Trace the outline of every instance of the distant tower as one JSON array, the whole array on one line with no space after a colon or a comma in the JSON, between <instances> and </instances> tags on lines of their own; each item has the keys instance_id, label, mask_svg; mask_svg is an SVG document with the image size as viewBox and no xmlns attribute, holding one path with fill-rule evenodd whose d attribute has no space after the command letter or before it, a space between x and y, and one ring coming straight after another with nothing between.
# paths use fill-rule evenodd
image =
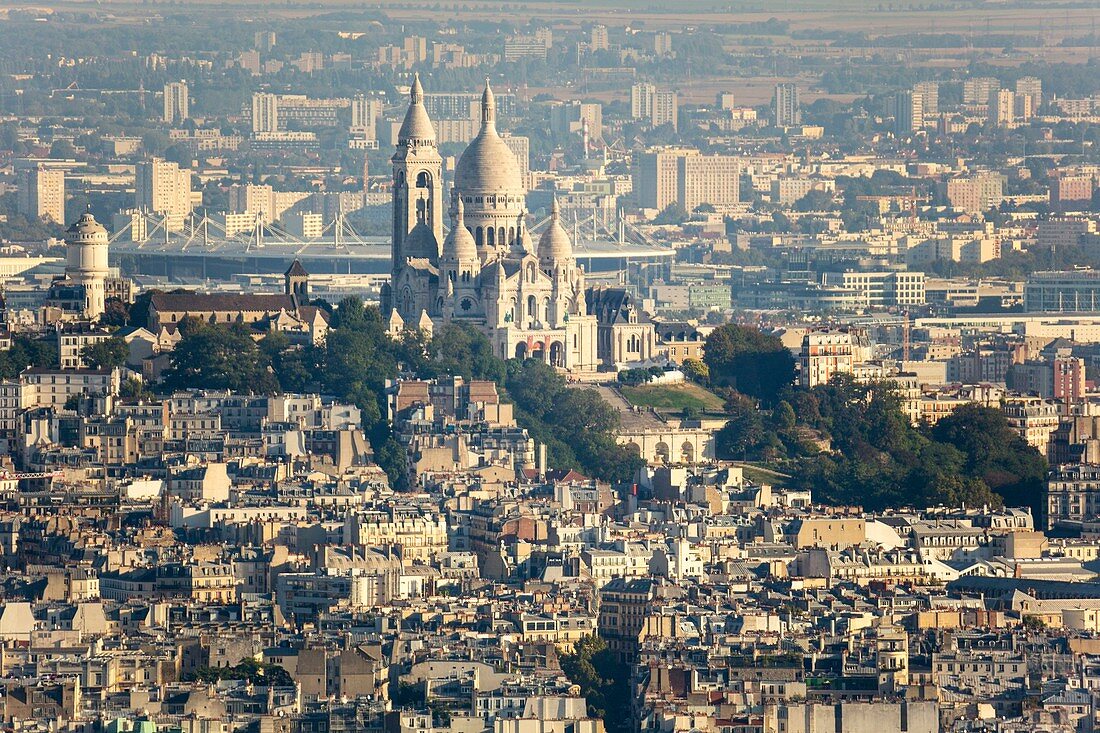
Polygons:
<instances>
[{"instance_id":1,"label":"distant tower","mask_svg":"<svg viewBox=\"0 0 1100 733\"><path fill-rule=\"evenodd\" d=\"M109 273L108 262L108 237L107 230L97 222L91 212L86 212L66 231L66 277L74 283L83 286L85 297L83 317L94 320L101 316L105 309L105 282Z\"/></svg>"},{"instance_id":2,"label":"distant tower","mask_svg":"<svg viewBox=\"0 0 1100 733\"><path fill-rule=\"evenodd\" d=\"M284 275L284 280L285 294L295 296L302 302L307 302L309 294L309 274L302 265L299 260L295 259Z\"/></svg>"}]
</instances>

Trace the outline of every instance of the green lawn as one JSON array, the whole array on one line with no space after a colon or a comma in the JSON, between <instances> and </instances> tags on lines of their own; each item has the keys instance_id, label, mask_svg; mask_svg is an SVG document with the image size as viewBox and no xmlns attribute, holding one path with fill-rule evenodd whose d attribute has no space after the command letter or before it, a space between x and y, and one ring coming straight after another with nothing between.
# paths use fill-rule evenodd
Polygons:
<instances>
[{"instance_id":1,"label":"green lawn","mask_svg":"<svg viewBox=\"0 0 1100 733\"><path fill-rule=\"evenodd\" d=\"M724 406L723 399L696 384L686 383L678 385L649 385L636 387L622 386L621 391L626 400L635 406L650 407L660 410L681 411L686 408L692 408L701 411L721 411Z\"/></svg>"}]
</instances>

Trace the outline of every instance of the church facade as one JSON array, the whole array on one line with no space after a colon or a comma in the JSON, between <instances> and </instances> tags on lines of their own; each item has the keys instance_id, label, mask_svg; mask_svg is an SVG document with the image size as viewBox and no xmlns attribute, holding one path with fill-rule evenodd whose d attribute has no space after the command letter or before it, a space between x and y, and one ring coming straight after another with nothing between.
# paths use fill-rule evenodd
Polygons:
<instances>
[{"instance_id":1,"label":"church facade","mask_svg":"<svg viewBox=\"0 0 1100 733\"><path fill-rule=\"evenodd\" d=\"M572 242L559 220L556 202L548 225L536 244L526 226L525 189L516 157L497 132L495 98L487 82L481 99L481 131L461 155L455 170L453 189L445 195L442 179L442 159L437 149L435 132L423 104L423 89L417 76L411 87L410 104L399 133L397 149L393 157L393 261L391 282L383 291L382 310L389 313L391 329L424 328L451 322L471 324L486 334L500 358L538 358L558 368L583 372L599 367L597 316L588 314L584 271L575 261ZM451 225L445 237L443 230L444 206Z\"/></svg>"}]
</instances>

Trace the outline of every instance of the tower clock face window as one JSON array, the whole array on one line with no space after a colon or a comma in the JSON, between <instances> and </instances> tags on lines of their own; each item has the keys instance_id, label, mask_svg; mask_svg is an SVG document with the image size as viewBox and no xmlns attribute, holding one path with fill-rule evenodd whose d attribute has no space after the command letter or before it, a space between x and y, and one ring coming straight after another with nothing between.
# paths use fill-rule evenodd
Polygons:
<instances>
[{"instance_id":1,"label":"tower clock face window","mask_svg":"<svg viewBox=\"0 0 1100 733\"><path fill-rule=\"evenodd\" d=\"M466 312L470 311L473 307L473 302L468 298L463 298L460 303L460 307L462 311Z\"/></svg>"}]
</instances>

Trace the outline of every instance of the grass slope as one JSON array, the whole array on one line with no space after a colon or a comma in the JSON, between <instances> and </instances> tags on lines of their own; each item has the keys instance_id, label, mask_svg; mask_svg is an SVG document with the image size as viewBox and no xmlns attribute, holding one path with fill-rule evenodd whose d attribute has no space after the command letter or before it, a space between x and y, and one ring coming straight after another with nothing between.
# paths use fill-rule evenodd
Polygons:
<instances>
[{"instance_id":1,"label":"grass slope","mask_svg":"<svg viewBox=\"0 0 1100 733\"><path fill-rule=\"evenodd\" d=\"M627 401L636 406L647 407L669 411L681 411L686 408L690 408L701 411L722 411L724 404L723 399L696 384L686 383L677 385L648 385L636 387L622 386L621 392Z\"/></svg>"}]
</instances>

